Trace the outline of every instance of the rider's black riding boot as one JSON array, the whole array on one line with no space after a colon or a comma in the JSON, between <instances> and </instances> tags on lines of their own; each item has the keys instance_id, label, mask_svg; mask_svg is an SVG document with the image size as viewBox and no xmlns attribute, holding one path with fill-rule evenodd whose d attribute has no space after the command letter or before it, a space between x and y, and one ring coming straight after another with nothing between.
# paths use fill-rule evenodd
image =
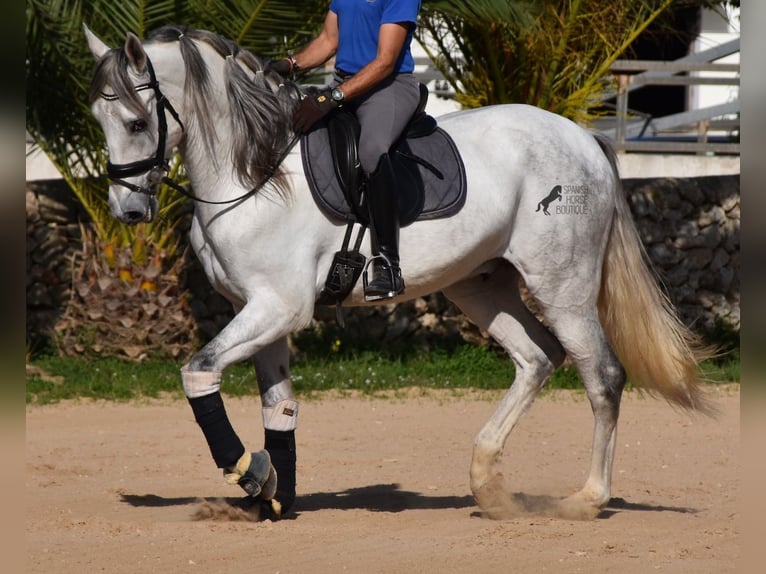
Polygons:
<instances>
[{"instance_id":1,"label":"rider's black riding boot","mask_svg":"<svg viewBox=\"0 0 766 574\"><path fill-rule=\"evenodd\" d=\"M365 298L369 301L391 298L404 292L404 283L399 266L399 218L396 185L393 168L388 154L384 154L381 158L376 171L370 174L368 181L367 198L369 209L373 257L372 262L373 275L371 280L365 284Z\"/></svg>"}]
</instances>

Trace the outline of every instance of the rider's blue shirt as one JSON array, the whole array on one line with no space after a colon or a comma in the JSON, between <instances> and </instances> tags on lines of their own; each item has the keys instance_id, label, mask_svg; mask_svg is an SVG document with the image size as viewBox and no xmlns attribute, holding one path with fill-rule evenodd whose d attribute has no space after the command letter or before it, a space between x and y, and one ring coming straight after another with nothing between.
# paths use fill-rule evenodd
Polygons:
<instances>
[{"instance_id":1,"label":"rider's blue shirt","mask_svg":"<svg viewBox=\"0 0 766 574\"><path fill-rule=\"evenodd\" d=\"M355 73L375 58L377 53L379 30L381 24L392 23L410 23L409 31L402 51L394 67L395 73L405 73L414 71L414 61L410 48L413 32L421 4L420 0L332 0L329 9L338 16L339 42L335 63L336 67L346 72Z\"/></svg>"}]
</instances>

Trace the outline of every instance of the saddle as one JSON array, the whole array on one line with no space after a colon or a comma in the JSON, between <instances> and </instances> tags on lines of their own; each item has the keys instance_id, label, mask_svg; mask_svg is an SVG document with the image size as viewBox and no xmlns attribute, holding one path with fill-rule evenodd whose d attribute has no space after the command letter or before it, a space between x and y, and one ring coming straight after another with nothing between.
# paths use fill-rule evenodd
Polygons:
<instances>
[{"instance_id":1,"label":"saddle","mask_svg":"<svg viewBox=\"0 0 766 574\"><path fill-rule=\"evenodd\" d=\"M398 195L400 226L407 226L415 221L448 217L458 212L465 202L466 178L463 162L451 137L437 125L436 120L425 112L428 95L428 89L421 83L420 103L404 131L403 135L392 147L389 153L395 172L398 187L395 191ZM330 219L369 226L369 218L364 199L364 179L358 157L359 124L354 112L341 108L300 139L304 171L313 196L318 206Z\"/></svg>"},{"instance_id":2,"label":"saddle","mask_svg":"<svg viewBox=\"0 0 766 574\"><path fill-rule=\"evenodd\" d=\"M352 290L365 266L365 257L359 251L364 232L369 223L365 192L366 184L358 157L359 123L355 114L346 108L340 108L327 119L322 121L301 139L302 161L308 184L315 202L327 217L348 224L342 248L336 254L317 303L327 305L334 304L338 305L338 318L341 325L340 304ZM399 140L395 142L389 153L396 177L398 198L400 227L404 227L418 220L444 218L456 214L465 203L467 185L464 165L452 138L436 124L436 120L425 112L428 94L427 88L421 83L419 105ZM362 226L357 236L353 248L349 248L354 223Z\"/></svg>"}]
</instances>

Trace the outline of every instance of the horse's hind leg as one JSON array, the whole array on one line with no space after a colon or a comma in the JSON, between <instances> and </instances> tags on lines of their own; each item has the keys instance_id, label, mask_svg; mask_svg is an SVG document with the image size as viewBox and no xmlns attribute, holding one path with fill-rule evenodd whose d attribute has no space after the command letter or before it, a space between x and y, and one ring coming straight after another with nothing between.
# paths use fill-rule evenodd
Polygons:
<instances>
[{"instance_id":1,"label":"horse's hind leg","mask_svg":"<svg viewBox=\"0 0 766 574\"><path fill-rule=\"evenodd\" d=\"M609 345L599 319L596 303L598 282L593 282L591 274L587 280L593 292L588 294L589 286L583 285L578 290L570 283L566 291L558 290L551 283L540 285L528 285L536 298L546 319L580 374L594 415L594 428L590 469L585 485L578 493L563 500L559 505L558 515L570 518L592 518L609 502L611 494L611 477L616 441L616 433L622 393L626 379L625 371Z\"/></svg>"},{"instance_id":2,"label":"horse's hind leg","mask_svg":"<svg viewBox=\"0 0 766 574\"><path fill-rule=\"evenodd\" d=\"M621 398L626 379L625 371L609 345L599 320L595 304L590 309L582 309L582 314L575 308L555 307L555 311L545 314L582 378L594 417L594 426L590 470L584 486L579 492L563 501L560 506L561 515L573 518L594 516L609 502L611 494L611 479Z\"/></svg>"},{"instance_id":3,"label":"horse's hind leg","mask_svg":"<svg viewBox=\"0 0 766 574\"><path fill-rule=\"evenodd\" d=\"M486 331L506 349L516 366L515 380L495 411L476 437L470 473L471 489L480 507L492 517L501 518L513 513L513 505L509 494L502 483L502 476L495 467L506 440L519 419L532 403L537 394L556 368L565 359L565 352L557 340L527 308L521 299L519 291L519 272L504 260L495 271L461 282L443 291L473 322Z\"/></svg>"}]
</instances>

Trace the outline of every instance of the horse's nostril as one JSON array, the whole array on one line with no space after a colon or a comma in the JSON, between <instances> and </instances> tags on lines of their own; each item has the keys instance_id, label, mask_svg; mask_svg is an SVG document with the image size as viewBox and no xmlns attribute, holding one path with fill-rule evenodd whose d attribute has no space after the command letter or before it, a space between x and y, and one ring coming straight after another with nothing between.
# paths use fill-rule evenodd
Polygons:
<instances>
[{"instance_id":1,"label":"horse's nostril","mask_svg":"<svg viewBox=\"0 0 766 574\"><path fill-rule=\"evenodd\" d=\"M123 222L129 224L133 225L138 223L144 220L146 216L145 212L137 211L128 211L124 212L121 218Z\"/></svg>"}]
</instances>

